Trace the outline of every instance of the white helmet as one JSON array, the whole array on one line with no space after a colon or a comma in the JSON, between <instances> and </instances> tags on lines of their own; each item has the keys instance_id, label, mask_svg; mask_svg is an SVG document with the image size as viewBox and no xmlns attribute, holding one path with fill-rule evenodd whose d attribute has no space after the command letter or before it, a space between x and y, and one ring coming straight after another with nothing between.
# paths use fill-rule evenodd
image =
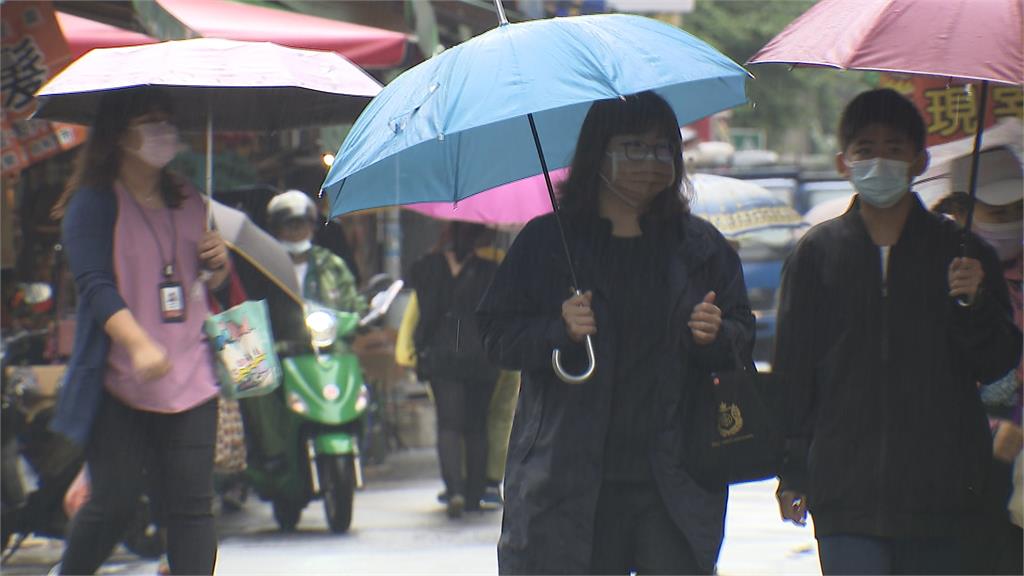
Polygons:
<instances>
[{"instance_id":1,"label":"white helmet","mask_svg":"<svg viewBox=\"0 0 1024 576\"><path fill-rule=\"evenodd\" d=\"M314 202L308 195L299 190L290 190L273 197L267 205L267 219L271 230L275 229L288 220L295 218L303 218L315 223L317 218L317 210Z\"/></svg>"}]
</instances>

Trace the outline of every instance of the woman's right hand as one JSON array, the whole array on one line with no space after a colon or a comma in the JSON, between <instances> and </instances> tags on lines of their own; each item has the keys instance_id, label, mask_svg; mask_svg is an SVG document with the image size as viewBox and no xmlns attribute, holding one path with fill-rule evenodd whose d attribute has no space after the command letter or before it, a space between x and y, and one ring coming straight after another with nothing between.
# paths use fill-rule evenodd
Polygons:
<instances>
[{"instance_id":1,"label":"woman's right hand","mask_svg":"<svg viewBox=\"0 0 1024 576\"><path fill-rule=\"evenodd\" d=\"M130 354L136 377L143 382L155 380L167 374L171 368L171 364L166 352L161 346L148 339L132 349Z\"/></svg>"},{"instance_id":2,"label":"woman's right hand","mask_svg":"<svg viewBox=\"0 0 1024 576\"><path fill-rule=\"evenodd\" d=\"M592 292L588 291L582 294L573 296L562 303L562 317L567 331L571 339L576 343L580 343L589 335L597 334L596 318L591 307Z\"/></svg>"}]
</instances>

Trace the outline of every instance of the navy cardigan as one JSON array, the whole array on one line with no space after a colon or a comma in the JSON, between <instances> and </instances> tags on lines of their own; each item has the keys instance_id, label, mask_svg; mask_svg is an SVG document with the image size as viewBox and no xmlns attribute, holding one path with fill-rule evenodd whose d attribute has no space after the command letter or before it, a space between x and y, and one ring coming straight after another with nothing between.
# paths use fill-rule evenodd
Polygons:
<instances>
[{"instance_id":1,"label":"navy cardigan","mask_svg":"<svg viewBox=\"0 0 1024 576\"><path fill-rule=\"evenodd\" d=\"M51 428L83 446L87 443L102 397L110 340L104 329L105 322L114 314L127 306L118 291L113 262L114 233L117 217L117 201L113 191L86 187L76 191L67 206L62 224L62 242L77 288L78 300L76 329L72 354L68 364Z\"/></svg>"}]
</instances>

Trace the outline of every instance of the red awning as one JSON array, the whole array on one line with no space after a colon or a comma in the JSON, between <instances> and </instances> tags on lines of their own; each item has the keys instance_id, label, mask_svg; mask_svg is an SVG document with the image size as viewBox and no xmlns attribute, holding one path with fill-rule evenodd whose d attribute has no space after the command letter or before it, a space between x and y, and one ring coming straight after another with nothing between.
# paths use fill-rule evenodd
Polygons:
<instances>
[{"instance_id":1,"label":"red awning","mask_svg":"<svg viewBox=\"0 0 1024 576\"><path fill-rule=\"evenodd\" d=\"M70 51L71 59L76 59L93 48L100 48L130 46L157 43L157 39L138 33L58 11L56 17Z\"/></svg>"},{"instance_id":2,"label":"red awning","mask_svg":"<svg viewBox=\"0 0 1024 576\"><path fill-rule=\"evenodd\" d=\"M188 28L203 36L246 41L267 41L290 47L337 52L363 68L385 68L399 65L405 58L406 37L403 33L297 13L222 0L156 0L166 11Z\"/></svg>"}]
</instances>

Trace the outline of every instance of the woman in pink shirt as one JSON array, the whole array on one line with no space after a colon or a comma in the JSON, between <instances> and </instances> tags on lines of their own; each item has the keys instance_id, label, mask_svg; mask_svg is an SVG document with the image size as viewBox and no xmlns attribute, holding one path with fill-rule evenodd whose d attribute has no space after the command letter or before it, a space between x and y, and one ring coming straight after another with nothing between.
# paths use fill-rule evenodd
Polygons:
<instances>
[{"instance_id":1,"label":"woman in pink shirt","mask_svg":"<svg viewBox=\"0 0 1024 576\"><path fill-rule=\"evenodd\" d=\"M153 89L110 93L101 101L89 140L80 154L67 191L56 209L63 217L63 238L79 295L78 330L54 427L84 445L93 490L89 501L75 517L61 565L61 574L94 573L111 553L144 486L143 472L148 469L164 513L170 569L175 574L213 574L217 545L212 513L214 452L218 390L210 355L201 328L207 314L207 290L224 286L230 264L224 242L216 232L206 231L204 202L196 190L165 169L180 147L167 96Z\"/></svg>"}]
</instances>

